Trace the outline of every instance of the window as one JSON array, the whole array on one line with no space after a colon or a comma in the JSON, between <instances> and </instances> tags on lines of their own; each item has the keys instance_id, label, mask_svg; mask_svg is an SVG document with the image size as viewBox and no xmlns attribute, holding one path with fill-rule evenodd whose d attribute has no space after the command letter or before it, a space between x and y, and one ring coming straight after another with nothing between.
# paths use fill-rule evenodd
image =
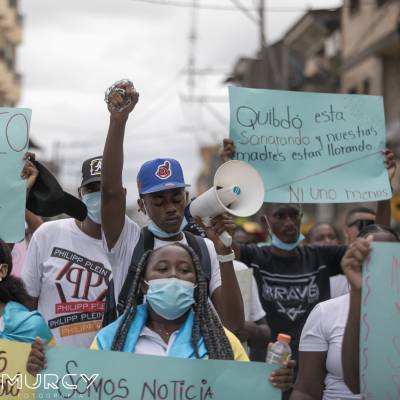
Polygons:
<instances>
[{"instance_id":1,"label":"window","mask_svg":"<svg viewBox=\"0 0 400 400\"><path fill-rule=\"evenodd\" d=\"M360 0L349 0L349 3L350 15L353 15L359 12L360 6Z\"/></svg>"},{"instance_id":2,"label":"window","mask_svg":"<svg viewBox=\"0 0 400 400\"><path fill-rule=\"evenodd\" d=\"M370 79L368 78L363 81L363 93L365 94L369 94L370 92Z\"/></svg>"},{"instance_id":3,"label":"window","mask_svg":"<svg viewBox=\"0 0 400 400\"><path fill-rule=\"evenodd\" d=\"M357 94L358 91L356 86L351 87L348 91L348 94Z\"/></svg>"}]
</instances>

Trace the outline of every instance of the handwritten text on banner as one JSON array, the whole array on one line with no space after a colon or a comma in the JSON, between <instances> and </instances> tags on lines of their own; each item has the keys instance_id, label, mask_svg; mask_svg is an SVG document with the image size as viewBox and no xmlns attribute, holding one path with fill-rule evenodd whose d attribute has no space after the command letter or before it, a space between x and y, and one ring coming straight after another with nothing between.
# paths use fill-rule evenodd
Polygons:
<instances>
[{"instance_id":1,"label":"handwritten text on banner","mask_svg":"<svg viewBox=\"0 0 400 400\"><path fill-rule=\"evenodd\" d=\"M281 392L270 385L268 378L273 369L271 365L263 363L252 363L228 361L204 360L192 360L164 357L137 355L129 353L106 352L67 348L51 348L47 351L48 369L44 371L61 376L65 374L78 374L68 377L70 386L77 384L77 388L62 388L57 390L47 389L37 389L37 398L46 398L46 395L51 395L51 399L64 398L70 398L79 395L79 399L100 399L104 400L119 399L128 399L153 400L157 399L180 400L196 399L201 400L242 400L251 394L251 400L277 400L281 398ZM93 383L88 388L88 379L80 379L84 373L86 377L96 377Z\"/></svg>"},{"instance_id":2,"label":"handwritten text on banner","mask_svg":"<svg viewBox=\"0 0 400 400\"><path fill-rule=\"evenodd\" d=\"M272 202L329 203L377 201L391 198L391 190L382 152L385 147L385 124L382 98L375 96L309 93L230 87L230 138L235 141L237 149L237 159L246 161L253 165L263 177L265 186L265 201Z\"/></svg>"}]
</instances>

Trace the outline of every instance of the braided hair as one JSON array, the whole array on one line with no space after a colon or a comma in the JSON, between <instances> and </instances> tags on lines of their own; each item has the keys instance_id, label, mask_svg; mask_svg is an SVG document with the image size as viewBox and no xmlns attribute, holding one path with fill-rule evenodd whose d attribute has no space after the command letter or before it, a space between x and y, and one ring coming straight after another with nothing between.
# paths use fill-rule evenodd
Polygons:
<instances>
[{"instance_id":1,"label":"braided hair","mask_svg":"<svg viewBox=\"0 0 400 400\"><path fill-rule=\"evenodd\" d=\"M179 243L174 243L173 246L177 246L182 248L188 252L192 259L197 279L197 286L194 291L194 320L192 330L192 345L197 358L199 358L198 349L199 340L203 336L208 353L209 359L234 360L233 352L229 341L226 335L223 327L219 319L209 304L207 288L207 282L202 272L200 261L196 253L189 246ZM136 314L136 310L141 293L141 285L150 257L156 253L160 248L159 249L147 251L143 256L137 268L127 299L127 305L113 340L111 350L122 351L131 325Z\"/></svg>"},{"instance_id":2,"label":"braided hair","mask_svg":"<svg viewBox=\"0 0 400 400\"><path fill-rule=\"evenodd\" d=\"M0 264L6 264L8 267L8 271L7 275L0 283L0 303L6 304L11 301L14 301L23 305L29 309L32 303L32 298L33 297L29 296L21 279L11 275L12 267L12 259L11 252L7 244L0 238Z\"/></svg>"}]
</instances>

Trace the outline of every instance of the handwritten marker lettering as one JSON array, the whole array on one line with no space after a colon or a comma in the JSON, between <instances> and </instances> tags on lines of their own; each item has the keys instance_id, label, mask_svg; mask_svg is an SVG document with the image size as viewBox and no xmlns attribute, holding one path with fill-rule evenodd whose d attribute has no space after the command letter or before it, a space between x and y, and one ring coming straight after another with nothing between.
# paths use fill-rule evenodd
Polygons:
<instances>
[{"instance_id":1,"label":"handwritten marker lettering","mask_svg":"<svg viewBox=\"0 0 400 400\"><path fill-rule=\"evenodd\" d=\"M382 98L374 96L363 96L340 94L308 93L234 87L230 87L230 138L234 140L236 145L236 158L251 164L263 177L266 188L264 198L265 202L282 203L297 201L304 203L329 203L366 202L385 200L391 198L391 190L384 162L383 151L385 147L386 133Z\"/></svg>"}]
</instances>

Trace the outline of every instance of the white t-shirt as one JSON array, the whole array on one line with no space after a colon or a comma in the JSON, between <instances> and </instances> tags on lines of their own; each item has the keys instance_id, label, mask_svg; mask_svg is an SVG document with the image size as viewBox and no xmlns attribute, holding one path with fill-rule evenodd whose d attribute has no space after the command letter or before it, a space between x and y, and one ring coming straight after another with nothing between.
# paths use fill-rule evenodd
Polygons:
<instances>
[{"instance_id":1,"label":"white t-shirt","mask_svg":"<svg viewBox=\"0 0 400 400\"><path fill-rule=\"evenodd\" d=\"M96 332L100 329L104 308L104 302L108 284L111 278L111 268L100 239L95 239L85 234L77 227L74 219L63 219L42 224L34 233L29 245L22 276L28 292L31 296L39 298L38 305L38 310L44 317L55 338L57 345L77 347L90 347Z\"/></svg>"},{"instance_id":2,"label":"white t-shirt","mask_svg":"<svg viewBox=\"0 0 400 400\"><path fill-rule=\"evenodd\" d=\"M323 400L357 400L362 399L360 395L352 394L344 382L341 358L342 343L349 310L349 294L329 300L317 304L308 317L303 329L300 341L299 351L306 352L327 352L326 366L327 372L325 380L325 389L323 395Z\"/></svg>"},{"instance_id":3,"label":"white t-shirt","mask_svg":"<svg viewBox=\"0 0 400 400\"><path fill-rule=\"evenodd\" d=\"M331 298L335 298L341 296L342 296L348 293L350 289L349 284L345 275L338 275L330 277L330 288Z\"/></svg>"},{"instance_id":4,"label":"white t-shirt","mask_svg":"<svg viewBox=\"0 0 400 400\"><path fill-rule=\"evenodd\" d=\"M261 304L258 291L257 284L253 275L252 277L251 294L250 307L249 320L253 322L258 321L266 316L266 314ZM247 270L249 268L245 264L239 261L235 260L234 259L233 264L235 271Z\"/></svg>"},{"instance_id":5,"label":"white t-shirt","mask_svg":"<svg viewBox=\"0 0 400 400\"><path fill-rule=\"evenodd\" d=\"M134 249L139 240L141 227L132 220L126 216L123 229L117 242L109 252L107 244L103 231L103 247L107 252L112 269L115 294L115 299L117 299L122 288L130 266ZM208 239L204 239L206 243L209 252L211 263L211 276L209 286L210 297L215 289L221 286L221 279L219 263L213 242ZM154 249L173 243L170 241L165 241L155 238L154 243ZM187 244L186 238L182 239L179 243Z\"/></svg>"}]
</instances>

